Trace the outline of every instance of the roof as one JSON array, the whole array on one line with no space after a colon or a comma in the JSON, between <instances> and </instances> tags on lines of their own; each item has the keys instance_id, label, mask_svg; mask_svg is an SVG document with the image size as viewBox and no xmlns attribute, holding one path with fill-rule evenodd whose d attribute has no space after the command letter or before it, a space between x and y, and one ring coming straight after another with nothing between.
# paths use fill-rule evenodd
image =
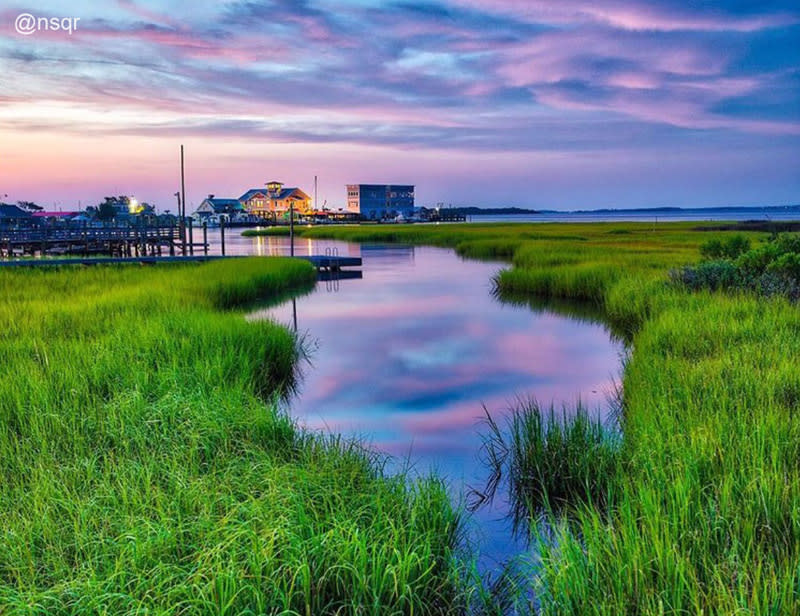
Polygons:
<instances>
[{"instance_id":1,"label":"roof","mask_svg":"<svg viewBox=\"0 0 800 616\"><path fill-rule=\"evenodd\" d=\"M15 205L5 204L0 204L0 218L28 218L32 215Z\"/></svg>"},{"instance_id":2,"label":"roof","mask_svg":"<svg viewBox=\"0 0 800 616\"><path fill-rule=\"evenodd\" d=\"M350 187L371 190L392 190L390 189L399 190L409 190L413 191L416 185L396 184L347 184L348 190Z\"/></svg>"},{"instance_id":3,"label":"roof","mask_svg":"<svg viewBox=\"0 0 800 616\"><path fill-rule=\"evenodd\" d=\"M240 201L236 199L218 198L208 198L203 201L211 205L215 212L222 213L232 210L241 210L243 207Z\"/></svg>"},{"instance_id":4,"label":"roof","mask_svg":"<svg viewBox=\"0 0 800 616\"><path fill-rule=\"evenodd\" d=\"M262 188L256 189L250 189L239 198L240 203L248 201L258 194L260 194L267 198L285 199L291 196L295 191L299 192L303 195L306 195L298 187L287 187L281 189L278 193L273 196L269 196L267 190ZM302 198L307 198L307 194L306 196Z\"/></svg>"},{"instance_id":5,"label":"roof","mask_svg":"<svg viewBox=\"0 0 800 616\"><path fill-rule=\"evenodd\" d=\"M254 195L258 194L262 194L266 197L267 193L267 189L250 189L238 198L240 202L245 202L251 199Z\"/></svg>"},{"instance_id":6,"label":"roof","mask_svg":"<svg viewBox=\"0 0 800 616\"><path fill-rule=\"evenodd\" d=\"M78 215L81 212L75 211L38 211L32 214L33 217L42 217L46 218L51 217L70 217Z\"/></svg>"}]
</instances>

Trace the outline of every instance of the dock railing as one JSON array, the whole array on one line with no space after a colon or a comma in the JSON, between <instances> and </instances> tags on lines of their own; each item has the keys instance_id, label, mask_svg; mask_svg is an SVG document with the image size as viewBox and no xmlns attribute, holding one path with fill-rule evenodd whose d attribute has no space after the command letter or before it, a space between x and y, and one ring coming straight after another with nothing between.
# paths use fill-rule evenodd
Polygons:
<instances>
[{"instance_id":1,"label":"dock railing","mask_svg":"<svg viewBox=\"0 0 800 616\"><path fill-rule=\"evenodd\" d=\"M180 227L176 225L116 225L60 224L23 227L0 227L0 257L64 255L69 254L81 255L104 254L123 257L138 256L158 256L166 252L173 257L176 253L184 254Z\"/></svg>"}]
</instances>

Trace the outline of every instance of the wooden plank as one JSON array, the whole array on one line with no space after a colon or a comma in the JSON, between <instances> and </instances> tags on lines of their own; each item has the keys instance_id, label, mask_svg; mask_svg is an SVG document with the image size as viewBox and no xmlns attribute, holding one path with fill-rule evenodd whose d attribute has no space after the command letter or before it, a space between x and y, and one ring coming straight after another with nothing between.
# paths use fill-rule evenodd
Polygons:
<instances>
[{"instance_id":1,"label":"wooden plank","mask_svg":"<svg viewBox=\"0 0 800 616\"><path fill-rule=\"evenodd\" d=\"M362 259L359 257L345 257L333 256L312 255L308 256L294 257L309 261L318 268L326 268L355 267L362 266Z\"/></svg>"}]
</instances>

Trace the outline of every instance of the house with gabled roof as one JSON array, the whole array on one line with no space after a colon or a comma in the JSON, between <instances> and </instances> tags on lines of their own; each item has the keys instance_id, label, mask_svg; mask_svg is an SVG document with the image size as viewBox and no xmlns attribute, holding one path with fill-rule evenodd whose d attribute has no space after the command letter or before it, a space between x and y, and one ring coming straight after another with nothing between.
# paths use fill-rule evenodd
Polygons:
<instances>
[{"instance_id":1,"label":"house with gabled roof","mask_svg":"<svg viewBox=\"0 0 800 616\"><path fill-rule=\"evenodd\" d=\"M193 217L200 220L208 219L214 216L225 216L229 221L235 216L244 212L244 207L238 199L216 198L213 194L209 194L207 198L203 200L193 214Z\"/></svg>"},{"instance_id":2,"label":"house with gabled roof","mask_svg":"<svg viewBox=\"0 0 800 616\"><path fill-rule=\"evenodd\" d=\"M33 219L31 214L16 205L0 203L0 225L5 226L15 226L29 224Z\"/></svg>"},{"instance_id":3,"label":"house with gabled roof","mask_svg":"<svg viewBox=\"0 0 800 616\"><path fill-rule=\"evenodd\" d=\"M284 187L281 182L273 181L266 184L266 188L255 188L249 190L239 197L239 201L248 213L266 218L284 215L292 206L297 214L307 214L312 212L312 202L310 196L300 189L295 187Z\"/></svg>"}]
</instances>

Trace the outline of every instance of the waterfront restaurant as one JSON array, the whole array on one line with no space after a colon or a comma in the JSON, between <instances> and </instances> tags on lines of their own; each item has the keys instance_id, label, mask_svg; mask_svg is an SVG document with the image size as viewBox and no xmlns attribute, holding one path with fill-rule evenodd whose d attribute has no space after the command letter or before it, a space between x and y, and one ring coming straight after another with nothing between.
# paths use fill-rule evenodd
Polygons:
<instances>
[{"instance_id":1,"label":"waterfront restaurant","mask_svg":"<svg viewBox=\"0 0 800 616\"><path fill-rule=\"evenodd\" d=\"M281 182L273 181L267 184L266 189L261 188L251 189L238 198L248 213L266 218L279 216L284 214L293 206L296 214L310 214L312 210L312 201L309 195L297 187L284 187Z\"/></svg>"}]
</instances>

